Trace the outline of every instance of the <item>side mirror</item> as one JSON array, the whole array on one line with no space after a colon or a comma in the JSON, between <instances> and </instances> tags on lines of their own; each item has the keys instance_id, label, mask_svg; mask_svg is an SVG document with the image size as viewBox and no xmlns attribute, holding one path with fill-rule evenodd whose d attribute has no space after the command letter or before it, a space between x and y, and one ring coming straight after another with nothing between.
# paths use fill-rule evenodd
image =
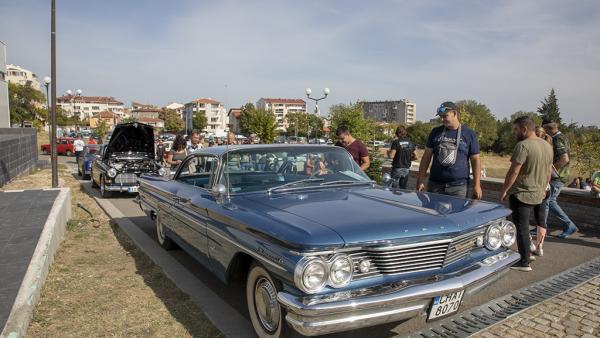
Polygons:
<instances>
[{"instance_id":1,"label":"side mirror","mask_svg":"<svg viewBox=\"0 0 600 338\"><path fill-rule=\"evenodd\" d=\"M382 176L382 182L387 184L388 183L392 180L392 178L390 174L388 173L384 173Z\"/></svg>"},{"instance_id":2,"label":"side mirror","mask_svg":"<svg viewBox=\"0 0 600 338\"><path fill-rule=\"evenodd\" d=\"M218 198L219 197L223 196L227 191L227 188L222 184L217 184L213 186L211 191L214 196Z\"/></svg>"}]
</instances>

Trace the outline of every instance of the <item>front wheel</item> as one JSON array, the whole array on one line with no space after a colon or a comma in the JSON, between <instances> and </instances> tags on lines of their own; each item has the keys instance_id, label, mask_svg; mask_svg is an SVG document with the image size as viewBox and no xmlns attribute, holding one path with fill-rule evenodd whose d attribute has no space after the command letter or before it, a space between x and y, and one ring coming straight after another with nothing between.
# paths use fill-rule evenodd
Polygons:
<instances>
[{"instance_id":1,"label":"front wheel","mask_svg":"<svg viewBox=\"0 0 600 338\"><path fill-rule=\"evenodd\" d=\"M67 155L65 156L71 156L72 154L70 150L67 150L65 154Z\"/></svg>"},{"instance_id":2,"label":"front wheel","mask_svg":"<svg viewBox=\"0 0 600 338\"><path fill-rule=\"evenodd\" d=\"M100 189L101 197L104 198L108 198L112 196L112 192L107 190L104 176L101 176L100 181Z\"/></svg>"},{"instance_id":3,"label":"front wheel","mask_svg":"<svg viewBox=\"0 0 600 338\"><path fill-rule=\"evenodd\" d=\"M252 325L257 335L262 338L274 338L298 336L298 334L290 328L285 320L285 312L277 300L277 295L278 289L275 282L268 272L259 264L255 262L251 265L246 282L246 299Z\"/></svg>"}]
</instances>

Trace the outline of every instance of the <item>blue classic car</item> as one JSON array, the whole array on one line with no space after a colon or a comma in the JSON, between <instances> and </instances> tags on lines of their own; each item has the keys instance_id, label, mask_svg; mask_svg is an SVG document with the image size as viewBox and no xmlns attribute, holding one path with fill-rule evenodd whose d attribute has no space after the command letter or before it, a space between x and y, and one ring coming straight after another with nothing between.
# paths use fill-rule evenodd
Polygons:
<instances>
[{"instance_id":1,"label":"blue classic car","mask_svg":"<svg viewBox=\"0 0 600 338\"><path fill-rule=\"evenodd\" d=\"M100 144L89 144L84 147L83 153L82 151L77 159L78 171L78 175L85 179L90 179L92 170L93 163L96 159L97 155L101 153L101 150L104 145Z\"/></svg>"},{"instance_id":2,"label":"blue classic car","mask_svg":"<svg viewBox=\"0 0 600 338\"><path fill-rule=\"evenodd\" d=\"M519 254L508 249L515 243L515 225L505 219L510 211L497 204L440 195L385 188L374 185L343 148L319 145L243 145L207 148L187 157L172 178L141 176L138 200L141 207L155 221L158 241L166 250L178 246L187 251L223 281L245 280L246 300L252 325L259 337L282 337L297 333L311 336L343 331L421 316L433 321L459 311L461 301L494 281L519 259Z\"/></svg>"}]
</instances>

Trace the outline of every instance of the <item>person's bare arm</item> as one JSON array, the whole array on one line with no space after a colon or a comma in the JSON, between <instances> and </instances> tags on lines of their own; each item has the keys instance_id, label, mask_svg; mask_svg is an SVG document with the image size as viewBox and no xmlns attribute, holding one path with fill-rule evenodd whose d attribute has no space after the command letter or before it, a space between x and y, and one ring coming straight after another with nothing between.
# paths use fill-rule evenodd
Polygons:
<instances>
[{"instance_id":1,"label":"person's bare arm","mask_svg":"<svg viewBox=\"0 0 600 338\"><path fill-rule=\"evenodd\" d=\"M360 158L361 162L360 168L364 171L365 171L369 168L370 164L370 160L368 156L365 156Z\"/></svg>"},{"instance_id":2,"label":"person's bare arm","mask_svg":"<svg viewBox=\"0 0 600 338\"><path fill-rule=\"evenodd\" d=\"M396 153L396 149L390 149L387 151L387 155L389 159L393 159L394 158Z\"/></svg>"},{"instance_id":3,"label":"person's bare arm","mask_svg":"<svg viewBox=\"0 0 600 338\"><path fill-rule=\"evenodd\" d=\"M417 182L417 191L424 191L425 187L424 183L427 173L433 154L433 149L431 148L426 148L420 162L419 169L418 179Z\"/></svg>"},{"instance_id":4,"label":"person's bare arm","mask_svg":"<svg viewBox=\"0 0 600 338\"><path fill-rule=\"evenodd\" d=\"M567 153L565 153L560 156L558 160L554 165L557 170L558 170L568 163L569 163L569 157Z\"/></svg>"},{"instance_id":5,"label":"person's bare arm","mask_svg":"<svg viewBox=\"0 0 600 338\"><path fill-rule=\"evenodd\" d=\"M472 168L473 174L473 199L482 199L482 192L480 179L481 177L481 159L479 154L475 154L470 156L470 160Z\"/></svg>"},{"instance_id":6,"label":"person's bare arm","mask_svg":"<svg viewBox=\"0 0 600 338\"><path fill-rule=\"evenodd\" d=\"M600 193L600 184L597 184L592 181L592 183L591 187L592 191L597 192L595 193Z\"/></svg>"},{"instance_id":7,"label":"person's bare arm","mask_svg":"<svg viewBox=\"0 0 600 338\"><path fill-rule=\"evenodd\" d=\"M518 176L522 166L523 165L515 161L513 161L506 175L505 180L500 193L500 200L503 201L506 199L508 190L510 189L515 182Z\"/></svg>"}]
</instances>

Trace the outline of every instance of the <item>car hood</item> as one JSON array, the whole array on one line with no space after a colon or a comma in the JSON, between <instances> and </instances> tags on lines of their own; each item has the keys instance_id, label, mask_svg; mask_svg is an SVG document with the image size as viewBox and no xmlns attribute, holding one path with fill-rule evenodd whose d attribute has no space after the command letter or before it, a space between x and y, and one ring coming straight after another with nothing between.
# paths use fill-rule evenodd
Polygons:
<instances>
[{"instance_id":1,"label":"car hood","mask_svg":"<svg viewBox=\"0 0 600 338\"><path fill-rule=\"evenodd\" d=\"M136 122L132 123L120 124L115 127L105 152L106 156L117 153L143 153L153 157L154 153L154 134L152 126Z\"/></svg>"},{"instance_id":2,"label":"car hood","mask_svg":"<svg viewBox=\"0 0 600 338\"><path fill-rule=\"evenodd\" d=\"M398 243L414 241L414 237L449 238L487 222L507 216L511 212L499 204L428 193L422 193L403 191L390 191L385 188L367 188L314 190L282 194L267 194L247 196L246 199L253 202L256 208L272 217L279 218L282 223L288 223L291 216L300 217L333 230L343 239L346 245L388 243Z\"/></svg>"}]
</instances>

